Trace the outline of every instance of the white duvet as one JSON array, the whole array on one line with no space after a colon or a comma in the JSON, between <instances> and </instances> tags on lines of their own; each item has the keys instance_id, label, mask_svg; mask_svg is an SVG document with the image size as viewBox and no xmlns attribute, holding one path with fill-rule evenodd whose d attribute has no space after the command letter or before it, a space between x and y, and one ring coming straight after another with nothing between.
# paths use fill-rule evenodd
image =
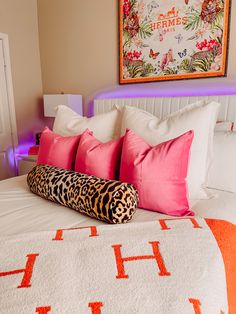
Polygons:
<instances>
[{"instance_id":1,"label":"white duvet","mask_svg":"<svg viewBox=\"0 0 236 314\"><path fill-rule=\"evenodd\" d=\"M90 218L70 209L43 199L38 196L31 193L28 188L26 181L26 176L20 176L0 182L0 235L12 234L46 230L54 230L60 228L66 228L92 225L100 225L105 223ZM197 216L202 216L200 217L226 220L236 224L236 194L227 192L214 190L215 197L209 200L202 200L195 203L192 207ZM164 215L141 209L137 209L133 219L130 223L151 221L165 217Z\"/></svg>"}]
</instances>

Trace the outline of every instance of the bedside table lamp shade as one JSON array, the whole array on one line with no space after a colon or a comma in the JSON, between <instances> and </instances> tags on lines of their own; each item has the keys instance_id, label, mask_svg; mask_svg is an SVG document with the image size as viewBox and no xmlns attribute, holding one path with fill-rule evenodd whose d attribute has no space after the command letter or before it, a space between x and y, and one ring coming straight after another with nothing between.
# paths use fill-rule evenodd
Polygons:
<instances>
[{"instance_id":1,"label":"bedside table lamp shade","mask_svg":"<svg viewBox=\"0 0 236 314\"><path fill-rule=\"evenodd\" d=\"M63 105L67 106L73 110L74 111L81 115L83 115L82 95L62 94L53 94L49 95L45 95L43 96L44 106L44 116L47 117L55 117L56 113L56 109L58 105Z\"/></svg>"}]
</instances>

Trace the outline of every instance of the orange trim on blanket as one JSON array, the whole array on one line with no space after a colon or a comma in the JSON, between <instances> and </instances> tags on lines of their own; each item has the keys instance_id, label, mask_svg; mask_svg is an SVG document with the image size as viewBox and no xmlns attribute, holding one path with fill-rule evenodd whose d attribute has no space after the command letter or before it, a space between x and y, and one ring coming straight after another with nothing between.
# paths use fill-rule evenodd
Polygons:
<instances>
[{"instance_id":1,"label":"orange trim on blanket","mask_svg":"<svg viewBox=\"0 0 236 314\"><path fill-rule=\"evenodd\" d=\"M222 254L225 266L227 284L228 300L228 304L229 310L228 314L236 314L236 264L235 266L236 260L236 226L232 224L225 221L218 220L204 219L210 228L212 232L215 237Z\"/></svg>"}]
</instances>

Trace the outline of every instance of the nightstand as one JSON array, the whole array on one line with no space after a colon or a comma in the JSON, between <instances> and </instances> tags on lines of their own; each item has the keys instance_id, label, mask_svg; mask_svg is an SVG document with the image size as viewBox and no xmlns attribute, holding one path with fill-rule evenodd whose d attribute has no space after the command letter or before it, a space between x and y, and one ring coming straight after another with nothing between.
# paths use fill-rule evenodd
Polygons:
<instances>
[{"instance_id":1,"label":"nightstand","mask_svg":"<svg viewBox=\"0 0 236 314\"><path fill-rule=\"evenodd\" d=\"M23 175L28 173L36 164L37 158L39 156L35 155L27 155L19 154L18 156L17 154L18 168L18 175Z\"/></svg>"}]
</instances>

